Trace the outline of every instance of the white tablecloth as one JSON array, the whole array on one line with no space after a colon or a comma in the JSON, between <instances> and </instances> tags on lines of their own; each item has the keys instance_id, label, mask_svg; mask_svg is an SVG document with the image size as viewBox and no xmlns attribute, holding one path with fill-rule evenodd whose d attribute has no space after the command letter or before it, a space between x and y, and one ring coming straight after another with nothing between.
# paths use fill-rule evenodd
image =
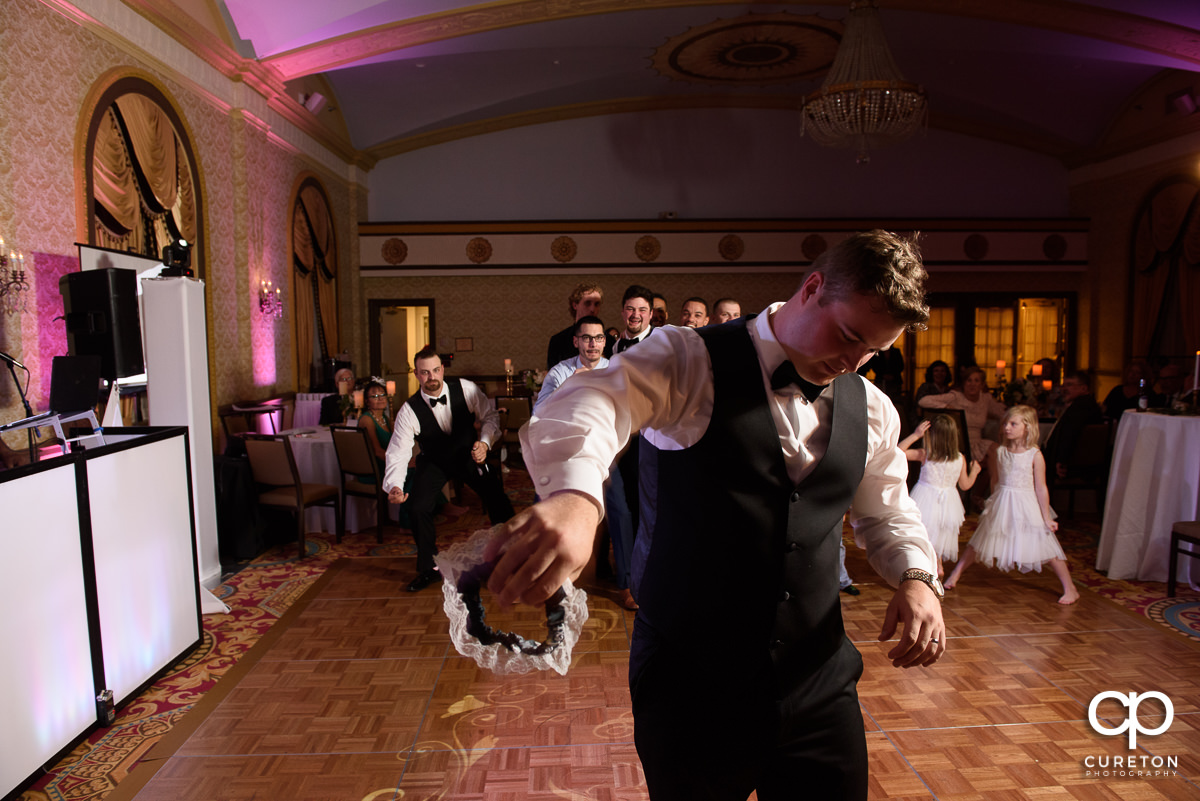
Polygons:
<instances>
[{"instance_id":1,"label":"white tablecloth","mask_svg":"<svg viewBox=\"0 0 1200 801\"><path fill-rule=\"evenodd\" d=\"M1125 411L1120 421L1116 438L1096 565L1097 569L1107 570L1110 578L1166 582L1171 529L1176 521L1197 520L1200 509L1200 418ZM1193 575L1200 577L1200 570L1193 571L1194 559L1182 557L1179 566L1179 579L1187 583Z\"/></svg>"},{"instance_id":2,"label":"white tablecloth","mask_svg":"<svg viewBox=\"0 0 1200 801\"><path fill-rule=\"evenodd\" d=\"M295 409L293 419L293 424L296 429L318 426L320 420L320 410L321 400L330 393L297 393L295 401Z\"/></svg>"},{"instance_id":3,"label":"white tablecloth","mask_svg":"<svg viewBox=\"0 0 1200 801\"><path fill-rule=\"evenodd\" d=\"M300 428L287 432L302 481L309 483L321 483L340 487L339 470L331 434L327 428L307 429ZM375 502L369 499L352 496L346 502L346 532L356 532L372 527L376 524ZM305 511L305 532L321 532L336 533L336 515L332 507L311 507Z\"/></svg>"}]
</instances>

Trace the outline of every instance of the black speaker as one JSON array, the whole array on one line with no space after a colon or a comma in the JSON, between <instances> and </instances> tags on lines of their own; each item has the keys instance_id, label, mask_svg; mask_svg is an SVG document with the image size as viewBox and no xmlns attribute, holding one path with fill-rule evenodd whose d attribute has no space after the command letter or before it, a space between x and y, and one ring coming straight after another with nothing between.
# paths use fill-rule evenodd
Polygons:
<instances>
[{"instance_id":1,"label":"black speaker","mask_svg":"<svg viewBox=\"0 0 1200 801\"><path fill-rule=\"evenodd\" d=\"M101 376L109 381L145 372L137 291L137 276L135 271L121 268L108 268L69 273L60 278L59 287L63 299L69 355L95 355L101 358Z\"/></svg>"}]
</instances>

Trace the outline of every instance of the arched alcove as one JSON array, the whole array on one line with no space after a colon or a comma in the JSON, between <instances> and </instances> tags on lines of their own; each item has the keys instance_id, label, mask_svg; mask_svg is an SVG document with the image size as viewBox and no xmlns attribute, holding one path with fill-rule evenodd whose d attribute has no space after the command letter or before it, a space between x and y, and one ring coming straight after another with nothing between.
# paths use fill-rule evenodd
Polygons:
<instances>
[{"instance_id":1,"label":"arched alcove","mask_svg":"<svg viewBox=\"0 0 1200 801\"><path fill-rule=\"evenodd\" d=\"M326 380L325 368L341 349L339 340L337 292L338 244L327 191L315 176L302 176L293 199L291 245L294 274L293 295L298 377L308 375L310 386L317 388Z\"/></svg>"},{"instance_id":2,"label":"arched alcove","mask_svg":"<svg viewBox=\"0 0 1200 801\"><path fill-rule=\"evenodd\" d=\"M160 88L138 76L124 76L113 81L100 91L88 121L82 165L85 241L92 245L159 258L164 246L182 238L192 244L192 267L198 279L205 276L202 190L194 148L178 110Z\"/></svg>"}]
</instances>

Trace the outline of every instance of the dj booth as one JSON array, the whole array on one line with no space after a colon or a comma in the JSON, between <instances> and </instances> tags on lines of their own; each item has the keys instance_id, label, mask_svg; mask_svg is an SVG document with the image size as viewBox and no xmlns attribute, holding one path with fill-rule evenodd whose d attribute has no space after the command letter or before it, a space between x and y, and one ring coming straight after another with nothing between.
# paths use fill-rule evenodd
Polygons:
<instances>
[{"instance_id":1,"label":"dj booth","mask_svg":"<svg viewBox=\"0 0 1200 801\"><path fill-rule=\"evenodd\" d=\"M5 519L7 609L0 619L0 642L4 642L8 658L0 660L0 707L6 711L0 735L0 797L29 782L121 706L196 647L201 639L201 605L192 501L188 429L184 427L108 428L103 430L103 444L90 438L85 449L0 473L0 503Z\"/></svg>"}]
</instances>

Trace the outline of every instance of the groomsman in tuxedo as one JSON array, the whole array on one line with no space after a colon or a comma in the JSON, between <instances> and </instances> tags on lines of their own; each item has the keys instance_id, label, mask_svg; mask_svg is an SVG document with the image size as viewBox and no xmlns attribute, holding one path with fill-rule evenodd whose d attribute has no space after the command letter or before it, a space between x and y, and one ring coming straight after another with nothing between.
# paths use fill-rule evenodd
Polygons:
<instances>
[{"instance_id":1,"label":"groomsman in tuxedo","mask_svg":"<svg viewBox=\"0 0 1200 801\"><path fill-rule=\"evenodd\" d=\"M934 551L906 487L907 463L897 444L901 421L888 398L854 371L928 317L924 271L915 242L881 230L852 236L821 254L791 299L724 325L695 329L665 327L599 372L577 375L557 391L522 434L523 455L542 500L499 529L485 556L499 558L488 584L502 602L540 603L587 564L602 504L604 476L614 454L640 431L658 457L653 521L644 520L635 546L634 593L641 608L635 620L629 671L636 744L653 801L707 799L742 801L754 790L762 801L802 797L832 801L865 801L868 787L866 740L856 692L863 661L843 630L838 579L838 557L845 512L873 567L896 589L885 614L879 640L903 632L887 655L895 667L925 667L937 662L946 648ZM703 754L719 753L698 769Z\"/></svg>"},{"instance_id":2,"label":"groomsman in tuxedo","mask_svg":"<svg viewBox=\"0 0 1200 801\"><path fill-rule=\"evenodd\" d=\"M652 305L654 294L646 287L634 284L628 287L623 295L621 312L624 328L613 349L614 354L620 353L641 342L652 333L653 329L651 325Z\"/></svg>"},{"instance_id":3,"label":"groomsman in tuxedo","mask_svg":"<svg viewBox=\"0 0 1200 801\"><path fill-rule=\"evenodd\" d=\"M623 353L647 339L656 330L652 325L655 298L661 298L646 287L634 284L628 287L623 295L622 310L624 329L614 348L614 356ZM635 435L619 458L617 465L634 538L639 530L640 508L639 483L639 438ZM665 301L663 301L664 318L665 322Z\"/></svg>"},{"instance_id":4,"label":"groomsman in tuxedo","mask_svg":"<svg viewBox=\"0 0 1200 801\"><path fill-rule=\"evenodd\" d=\"M429 346L414 357L414 373L421 386L398 411L392 437L387 449L383 486L391 503L400 504L412 498L410 514L417 551L417 575L406 589L415 593L441 579L433 561L437 551L434 521L434 506L441 488L450 480L462 481L479 495L493 525L509 520L513 515L512 505L504 491L500 475L485 464L488 452L500 435L497 411L482 390L471 381L445 376L441 357ZM410 491L406 492L403 485L415 443L420 445Z\"/></svg>"}]
</instances>

